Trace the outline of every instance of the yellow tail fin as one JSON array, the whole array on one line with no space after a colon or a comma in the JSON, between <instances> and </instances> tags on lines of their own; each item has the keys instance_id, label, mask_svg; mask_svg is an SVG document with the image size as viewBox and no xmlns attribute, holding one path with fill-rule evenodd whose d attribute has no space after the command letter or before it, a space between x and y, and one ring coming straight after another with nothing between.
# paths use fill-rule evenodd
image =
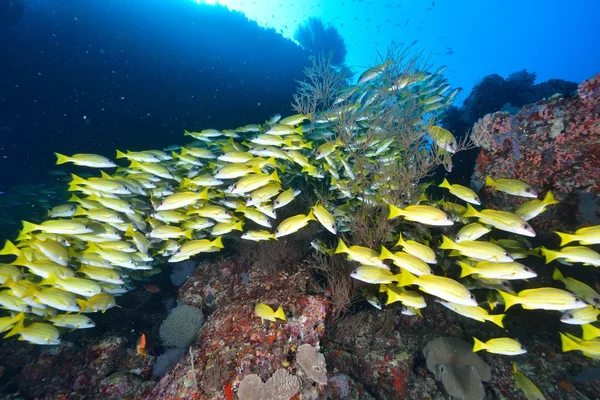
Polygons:
<instances>
[{"instance_id":1,"label":"yellow tail fin","mask_svg":"<svg viewBox=\"0 0 600 400\"><path fill-rule=\"evenodd\" d=\"M57 165L58 165L66 163L70 161L71 159L67 156L56 152L54 153L57 158L56 166Z\"/></svg>"},{"instance_id":2,"label":"yellow tail fin","mask_svg":"<svg viewBox=\"0 0 600 400\"><path fill-rule=\"evenodd\" d=\"M499 314L495 315L489 315L488 319L489 321L494 323L499 326L499 327L504 328L503 321L505 314Z\"/></svg>"},{"instance_id":3,"label":"yellow tail fin","mask_svg":"<svg viewBox=\"0 0 600 400\"><path fill-rule=\"evenodd\" d=\"M468 203L467 206L467 211L461 216L466 217L477 217L479 216L479 212L475 209Z\"/></svg>"},{"instance_id":4,"label":"yellow tail fin","mask_svg":"<svg viewBox=\"0 0 600 400\"><path fill-rule=\"evenodd\" d=\"M18 321L16 325L3 337L6 338L7 338L21 333L24 329L24 319L22 316Z\"/></svg>"},{"instance_id":5,"label":"yellow tail fin","mask_svg":"<svg viewBox=\"0 0 600 400\"><path fill-rule=\"evenodd\" d=\"M4 247L0 250L0 255L14 255L18 257L22 254L21 250L14 245L10 240L6 240Z\"/></svg>"},{"instance_id":6,"label":"yellow tail fin","mask_svg":"<svg viewBox=\"0 0 600 400\"><path fill-rule=\"evenodd\" d=\"M116 159L127 158L127 154L124 153L118 150L116 150Z\"/></svg>"},{"instance_id":7,"label":"yellow tail fin","mask_svg":"<svg viewBox=\"0 0 600 400\"><path fill-rule=\"evenodd\" d=\"M460 278L462 278L466 276L468 276L474 273L474 271L471 265L465 263L460 261L457 261L457 262L461 268L461 273Z\"/></svg>"},{"instance_id":8,"label":"yellow tail fin","mask_svg":"<svg viewBox=\"0 0 600 400\"><path fill-rule=\"evenodd\" d=\"M284 312L283 308L280 306L275 313L275 317L281 320L285 321L287 320Z\"/></svg>"},{"instance_id":9,"label":"yellow tail fin","mask_svg":"<svg viewBox=\"0 0 600 400\"><path fill-rule=\"evenodd\" d=\"M477 352L485 349L485 343L484 343L481 341L474 337L473 336L474 341L473 352Z\"/></svg>"},{"instance_id":10,"label":"yellow tail fin","mask_svg":"<svg viewBox=\"0 0 600 400\"><path fill-rule=\"evenodd\" d=\"M504 311L505 309L505 312L511 307L517 304L519 304L519 300L518 296L513 295L509 293L498 290L498 292L502 297L504 301L505 306Z\"/></svg>"},{"instance_id":11,"label":"yellow tail fin","mask_svg":"<svg viewBox=\"0 0 600 400\"><path fill-rule=\"evenodd\" d=\"M222 243L222 238L220 235L219 237L211 242L211 245L214 247L222 248L224 247Z\"/></svg>"},{"instance_id":12,"label":"yellow tail fin","mask_svg":"<svg viewBox=\"0 0 600 400\"><path fill-rule=\"evenodd\" d=\"M456 248L456 244L450 239L447 236L443 235L442 236L442 244L438 245L440 249L453 250Z\"/></svg>"},{"instance_id":13,"label":"yellow tail fin","mask_svg":"<svg viewBox=\"0 0 600 400\"><path fill-rule=\"evenodd\" d=\"M560 246L564 246L572 242L577 240L577 236L572 234L564 233L555 231L556 234L561 238L561 242Z\"/></svg>"},{"instance_id":14,"label":"yellow tail fin","mask_svg":"<svg viewBox=\"0 0 600 400\"><path fill-rule=\"evenodd\" d=\"M394 254L390 251L384 246L382 244L381 249L380 256L377 258L380 260L384 260L388 259L393 258Z\"/></svg>"},{"instance_id":15,"label":"yellow tail fin","mask_svg":"<svg viewBox=\"0 0 600 400\"><path fill-rule=\"evenodd\" d=\"M583 340L591 340L596 338L600 336L600 328L598 328L590 324L585 324L581 326L583 332L582 336Z\"/></svg>"},{"instance_id":16,"label":"yellow tail fin","mask_svg":"<svg viewBox=\"0 0 600 400\"><path fill-rule=\"evenodd\" d=\"M488 186L494 187L496 184L496 183L490 176L486 176L485 181L485 185Z\"/></svg>"},{"instance_id":17,"label":"yellow tail fin","mask_svg":"<svg viewBox=\"0 0 600 400\"><path fill-rule=\"evenodd\" d=\"M581 350L581 348L580 344L575 341L567 336L561 332L559 332L561 340L562 348L562 352L574 351L575 350Z\"/></svg>"},{"instance_id":18,"label":"yellow tail fin","mask_svg":"<svg viewBox=\"0 0 600 400\"><path fill-rule=\"evenodd\" d=\"M403 210L398 207L395 206L391 204L389 206L389 214L388 219L393 219L399 216L403 215Z\"/></svg>"},{"instance_id":19,"label":"yellow tail fin","mask_svg":"<svg viewBox=\"0 0 600 400\"><path fill-rule=\"evenodd\" d=\"M338 244L335 250L334 249L334 254L345 253L349 252L348 251L348 248L342 240L340 237L338 240Z\"/></svg>"}]
</instances>

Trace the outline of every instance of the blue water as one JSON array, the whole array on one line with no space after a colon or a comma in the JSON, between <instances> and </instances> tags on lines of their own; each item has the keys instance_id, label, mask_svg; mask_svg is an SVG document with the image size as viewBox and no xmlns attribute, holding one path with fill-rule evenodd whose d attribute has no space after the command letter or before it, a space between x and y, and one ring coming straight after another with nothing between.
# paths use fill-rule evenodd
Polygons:
<instances>
[{"instance_id":1,"label":"blue water","mask_svg":"<svg viewBox=\"0 0 600 400\"><path fill-rule=\"evenodd\" d=\"M558 78L580 82L600 70L600 26L592 21L600 12L600 2L575 0L570 2L533 0L493 2L436 0L394 1L308 1L222 0L230 9L189 0L105 0L101 1L59 0L0 0L0 4L23 1L26 9L17 21L0 21L0 189L8 193L14 185L44 182L55 161L52 151L64 153L89 152L113 156L115 148L134 150L163 147L182 142L183 129L229 128L250 123L260 123L276 113L288 114L296 84L308 62L308 53L291 40L297 28L309 17L318 17L338 30L347 46L346 64L358 75L394 42L414 42L434 66L448 65L445 75L453 86L466 89L458 99L465 99L473 85L490 73L505 75L525 68L537 73L538 81Z\"/></svg>"}]
</instances>

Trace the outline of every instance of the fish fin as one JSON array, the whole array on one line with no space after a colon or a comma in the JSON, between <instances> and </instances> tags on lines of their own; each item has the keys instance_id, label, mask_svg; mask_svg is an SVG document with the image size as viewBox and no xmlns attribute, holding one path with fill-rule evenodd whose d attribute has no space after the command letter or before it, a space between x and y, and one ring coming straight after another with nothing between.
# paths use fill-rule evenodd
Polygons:
<instances>
[{"instance_id":1,"label":"fish fin","mask_svg":"<svg viewBox=\"0 0 600 400\"><path fill-rule=\"evenodd\" d=\"M198 195L198 199L203 200L209 200L208 187L205 187Z\"/></svg>"},{"instance_id":2,"label":"fish fin","mask_svg":"<svg viewBox=\"0 0 600 400\"><path fill-rule=\"evenodd\" d=\"M443 182L437 186L440 187L450 189L451 187L451 186L447 179L445 177L443 181Z\"/></svg>"},{"instance_id":3,"label":"fish fin","mask_svg":"<svg viewBox=\"0 0 600 400\"><path fill-rule=\"evenodd\" d=\"M38 225L27 221L22 221L23 228L22 229L19 234L19 236L24 235L37 229L38 227Z\"/></svg>"},{"instance_id":4,"label":"fish fin","mask_svg":"<svg viewBox=\"0 0 600 400\"><path fill-rule=\"evenodd\" d=\"M518 296L516 296L506 292L498 290L498 292L504 300L505 308L504 307L505 312L511 307L519 303L518 300Z\"/></svg>"},{"instance_id":5,"label":"fish fin","mask_svg":"<svg viewBox=\"0 0 600 400\"><path fill-rule=\"evenodd\" d=\"M486 176L485 181L485 185L488 186L494 187L496 184L496 183L490 176Z\"/></svg>"},{"instance_id":6,"label":"fish fin","mask_svg":"<svg viewBox=\"0 0 600 400\"><path fill-rule=\"evenodd\" d=\"M285 321L287 320L283 309L280 305L279 307L275 313L275 317L281 320Z\"/></svg>"},{"instance_id":7,"label":"fish fin","mask_svg":"<svg viewBox=\"0 0 600 400\"><path fill-rule=\"evenodd\" d=\"M126 230L124 234L124 236L127 236L132 237L134 235L133 224L129 224L127 229Z\"/></svg>"},{"instance_id":8,"label":"fish fin","mask_svg":"<svg viewBox=\"0 0 600 400\"><path fill-rule=\"evenodd\" d=\"M470 203L468 203L467 206L467 211L461 216L466 217L477 217L479 216L479 212L470 205Z\"/></svg>"},{"instance_id":9,"label":"fish fin","mask_svg":"<svg viewBox=\"0 0 600 400\"><path fill-rule=\"evenodd\" d=\"M400 301L400 296L394 291L388 287L386 287L386 291L385 291L387 295L387 299L385 305L387 305Z\"/></svg>"},{"instance_id":10,"label":"fish fin","mask_svg":"<svg viewBox=\"0 0 600 400\"><path fill-rule=\"evenodd\" d=\"M504 328L503 321L505 314L498 314L494 315L489 315L488 318L489 321L494 323L499 326L499 327Z\"/></svg>"},{"instance_id":11,"label":"fish fin","mask_svg":"<svg viewBox=\"0 0 600 400\"><path fill-rule=\"evenodd\" d=\"M545 197L542 201L543 204L548 205L556 204L560 203L554 198L552 191L548 191Z\"/></svg>"},{"instance_id":12,"label":"fish fin","mask_svg":"<svg viewBox=\"0 0 600 400\"><path fill-rule=\"evenodd\" d=\"M461 273L460 278L470 275L474 273L474 271L471 265L468 264L460 261L457 261L457 262L461 268Z\"/></svg>"},{"instance_id":13,"label":"fish fin","mask_svg":"<svg viewBox=\"0 0 600 400\"><path fill-rule=\"evenodd\" d=\"M565 352L577 350L581 350L581 347L579 343L567 336L561 332L559 332L561 340L562 350L562 352Z\"/></svg>"},{"instance_id":14,"label":"fish fin","mask_svg":"<svg viewBox=\"0 0 600 400\"><path fill-rule=\"evenodd\" d=\"M560 254L559 252L547 249L546 248L542 246L541 249L542 254L545 256L545 263L548 264L557 258Z\"/></svg>"},{"instance_id":15,"label":"fish fin","mask_svg":"<svg viewBox=\"0 0 600 400\"><path fill-rule=\"evenodd\" d=\"M78 312L78 316L79 315L85 311L89 306L90 302L82 299L76 299L76 301L78 304L80 308L80 311Z\"/></svg>"},{"instance_id":16,"label":"fish fin","mask_svg":"<svg viewBox=\"0 0 600 400\"><path fill-rule=\"evenodd\" d=\"M312 208L307 215L306 217L308 221L317 221L317 220L314 215Z\"/></svg>"},{"instance_id":17,"label":"fish fin","mask_svg":"<svg viewBox=\"0 0 600 400\"><path fill-rule=\"evenodd\" d=\"M403 215L403 210L400 208L391 204L389 206L389 214L388 219L393 219L399 216Z\"/></svg>"},{"instance_id":18,"label":"fish fin","mask_svg":"<svg viewBox=\"0 0 600 400\"><path fill-rule=\"evenodd\" d=\"M563 275L558 268L555 268L552 276L553 280L563 281L564 277Z\"/></svg>"},{"instance_id":19,"label":"fish fin","mask_svg":"<svg viewBox=\"0 0 600 400\"><path fill-rule=\"evenodd\" d=\"M244 224L242 220L241 220L234 224L233 228L234 230L243 231L243 226Z\"/></svg>"},{"instance_id":20,"label":"fish fin","mask_svg":"<svg viewBox=\"0 0 600 400\"><path fill-rule=\"evenodd\" d=\"M65 155L56 152L54 153L57 158L56 166L57 165L58 165L66 163L70 161L71 159L71 158Z\"/></svg>"},{"instance_id":21,"label":"fish fin","mask_svg":"<svg viewBox=\"0 0 600 400\"><path fill-rule=\"evenodd\" d=\"M119 150L116 150L116 157L114 158L118 159L125 158L127 157L127 155Z\"/></svg>"},{"instance_id":22,"label":"fish fin","mask_svg":"<svg viewBox=\"0 0 600 400\"><path fill-rule=\"evenodd\" d=\"M281 182L280 178L279 178L276 170L275 169L269 177L273 180L279 183L281 183Z\"/></svg>"},{"instance_id":23,"label":"fish fin","mask_svg":"<svg viewBox=\"0 0 600 400\"><path fill-rule=\"evenodd\" d=\"M71 179L70 185L78 185L85 184L86 182L84 179L72 173L71 172L72 181Z\"/></svg>"},{"instance_id":24,"label":"fish fin","mask_svg":"<svg viewBox=\"0 0 600 400\"><path fill-rule=\"evenodd\" d=\"M454 250L456 245L455 244L453 241L446 236L444 235L442 235L442 245L441 243L438 247L441 249Z\"/></svg>"},{"instance_id":25,"label":"fish fin","mask_svg":"<svg viewBox=\"0 0 600 400\"><path fill-rule=\"evenodd\" d=\"M513 372L516 372L514 373L518 372L518 370L516 362L513 362Z\"/></svg>"},{"instance_id":26,"label":"fish fin","mask_svg":"<svg viewBox=\"0 0 600 400\"><path fill-rule=\"evenodd\" d=\"M294 129L298 134L298 135L303 136L303 128L301 124L299 127L298 125L298 127Z\"/></svg>"},{"instance_id":27,"label":"fish fin","mask_svg":"<svg viewBox=\"0 0 600 400\"><path fill-rule=\"evenodd\" d=\"M485 349L485 343L484 343L476 338L474 337L473 336L474 343L472 351L475 352L477 352Z\"/></svg>"},{"instance_id":28,"label":"fish fin","mask_svg":"<svg viewBox=\"0 0 600 400\"><path fill-rule=\"evenodd\" d=\"M222 243L222 236L219 236L219 237L212 241L211 244L214 247L222 248L224 247Z\"/></svg>"},{"instance_id":29,"label":"fish fin","mask_svg":"<svg viewBox=\"0 0 600 400\"><path fill-rule=\"evenodd\" d=\"M585 324L581 326L583 332L582 339L585 340L591 340L597 338L600 334L600 328L598 328L590 324Z\"/></svg>"},{"instance_id":30,"label":"fish fin","mask_svg":"<svg viewBox=\"0 0 600 400\"><path fill-rule=\"evenodd\" d=\"M348 248L342 240L340 237L338 240L338 244L333 254L346 253L348 252Z\"/></svg>"},{"instance_id":31,"label":"fish fin","mask_svg":"<svg viewBox=\"0 0 600 400\"><path fill-rule=\"evenodd\" d=\"M386 247L382 245L381 248L380 256L377 258L380 260L384 260L392 258L395 255L390 251L386 248Z\"/></svg>"},{"instance_id":32,"label":"fish fin","mask_svg":"<svg viewBox=\"0 0 600 400\"><path fill-rule=\"evenodd\" d=\"M18 257L22 254L22 251L17 247L9 240L6 240L4 247L0 250L0 255L14 255Z\"/></svg>"},{"instance_id":33,"label":"fish fin","mask_svg":"<svg viewBox=\"0 0 600 400\"><path fill-rule=\"evenodd\" d=\"M565 233L555 231L556 234L561 238L561 242L560 246L564 246L569 243L577 240L576 235Z\"/></svg>"},{"instance_id":34,"label":"fish fin","mask_svg":"<svg viewBox=\"0 0 600 400\"><path fill-rule=\"evenodd\" d=\"M85 215L87 214L87 210L86 210L82 207L81 206L77 206L75 211L73 215L74 216L80 216Z\"/></svg>"},{"instance_id":35,"label":"fish fin","mask_svg":"<svg viewBox=\"0 0 600 400\"><path fill-rule=\"evenodd\" d=\"M3 337L6 338L19 334L23 331L24 327L24 318L21 317L18 321L16 325Z\"/></svg>"},{"instance_id":36,"label":"fish fin","mask_svg":"<svg viewBox=\"0 0 600 400\"><path fill-rule=\"evenodd\" d=\"M192 240L193 229L189 229L184 231L183 230L183 234L187 239Z\"/></svg>"},{"instance_id":37,"label":"fish fin","mask_svg":"<svg viewBox=\"0 0 600 400\"><path fill-rule=\"evenodd\" d=\"M402 246L402 248L405 244L405 242L403 238L402 233L399 233L398 241L394 247L398 247Z\"/></svg>"},{"instance_id":38,"label":"fish fin","mask_svg":"<svg viewBox=\"0 0 600 400\"><path fill-rule=\"evenodd\" d=\"M397 285L402 287L407 286L414 285L417 281L417 277L405 270L401 270L401 271L398 275L399 275L399 279Z\"/></svg>"}]
</instances>

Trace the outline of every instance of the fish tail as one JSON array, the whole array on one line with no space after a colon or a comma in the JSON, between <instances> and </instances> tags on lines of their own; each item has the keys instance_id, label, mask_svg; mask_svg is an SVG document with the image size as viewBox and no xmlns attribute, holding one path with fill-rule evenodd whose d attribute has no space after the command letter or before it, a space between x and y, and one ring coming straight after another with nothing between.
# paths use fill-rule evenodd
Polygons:
<instances>
[{"instance_id":1,"label":"fish tail","mask_svg":"<svg viewBox=\"0 0 600 400\"><path fill-rule=\"evenodd\" d=\"M58 165L66 163L70 161L70 157L67 156L59 153L54 152L56 153L54 153L57 158L57 159L56 165Z\"/></svg>"},{"instance_id":2,"label":"fish tail","mask_svg":"<svg viewBox=\"0 0 600 400\"><path fill-rule=\"evenodd\" d=\"M253 172L257 174L261 174L263 173L261 169L259 164L256 164L251 168L252 172Z\"/></svg>"},{"instance_id":3,"label":"fish tail","mask_svg":"<svg viewBox=\"0 0 600 400\"><path fill-rule=\"evenodd\" d=\"M473 336L474 342L473 348L472 350L473 352L477 352L485 349L485 343L481 341L474 337Z\"/></svg>"},{"instance_id":4,"label":"fish tail","mask_svg":"<svg viewBox=\"0 0 600 400\"><path fill-rule=\"evenodd\" d=\"M455 249L456 246L454 242L446 236L444 235L442 235L442 244L439 245L440 250L441 249L445 249L450 250Z\"/></svg>"},{"instance_id":5,"label":"fish tail","mask_svg":"<svg viewBox=\"0 0 600 400\"><path fill-rule=\"evenodd\" d=\"M39 284L39 285L43 286L45 285L49 285L51 286L57 283L59 280L58 276L53 272L51 272L48 277L48 278L43 279Z\"/></svg>"},{"instance_id":6,"label":"fish tail","mask_svg":"<svg viewBox=\"0 0 600 400\"><path fill-rule=\"evenodd\" d=\"M485 185L488 186L494 187L496 184L496 183L490 176L486 176L485 181Z\"/></svg>"},{"instance_id":7,"label":"fish tail","mask_svg":"<svg viewBox=\"0 0 600 400\"><path fill-rule=\"evenodd\" d=\"M402 236L402 233L399 233L398 241L394 247L398 247L406 245L405 244L405 242Z\"/></svg>"},{"instance_id":8,"label":"fish tail","mask_svg":"<svg viewBox=\"0 0 600 400\"><path fill-rule=\"evenodd\" d=\"M446 178L445 177L442 183L437 186L439 187L446 188L450 189L451 188L450 184Z\"/></svg>"},{"instance_id":9,"label":"fish tail","mask_svg":"<svg viewBox=\"0 0 600 400\"><path fill-rule=\"evenodd\" d=\"M81 299L76 299L77 302L80 308L78 315L82 313L88 308L90 303L88 301Z\"/></svg>"},{"instance_id":10,"label":"fish tail","mask_svg":"<svg viewBox=\"0 0 600 400\"><path fill-rule=\"evenodd\" d=\"M338 240L338 243L336 249L334 250L334 254L345 253L347 253L349 249L348 248L342 240L340 237Z\"/></svg>"},{"instance_id":11,"label":"fish tail","mask_svg":"<svg viewBox=\"0 0 600 400\"><path fill-rule=\"evenodd\" d=\"M86 182L84 179L72 173L71 172L72 181L71 179L70 185L78 185L85 184Z\"/></svg>"},{"instance_id":12,"label":"fish tail","mask_svg":"<svg viewBox=\"0 0 600 400\"><path fill-rule=\"evenodd\" d=\"M128 155L124 153L119 150L116 150L116 159L126 158L127 156Z\"/></svg>"},{"instance_id":13,"label":"fish tail","mask_svg":"<svg viewBox=\"0 0 600 400\"><path fill-rule=\"evenodd\" d=\"M308 221L317 221L317 220L314 214L312 209L311 208L309 212L306 217Z\"/></svg>"},{"instance_id":14,"label":"fish tail","mask_svg":"<svg viewBox=\"0 0 600 400\"><path fill-rule=\"evenodd\" d=\"M388 287L387 288L386 290L387 298L385 305L387 305L391 304L400 300L400 296L395 292Z\"/></svg>"},{"instance_id":15,"label":"fish tail","mask_svg":"<svg viewBox=\"0 0 600 400\"><path fill-rule=\"evenodd\" d=\"M275 317L281 320L285 321L287 320L283 309L280 305L279 307L275 313Z\"/></svg>"},{"instance_id":16,"label":"fish tail","mask_svg":"<svg viewBox=\"0 0 600 400\"><path fill-rule=\"evenodd\" d=\"M75 211L73 215L74 216L78 216L85 215L87 214L87 210L80 206L77 206Z\"/></svg>"},{"instance_id":17,"label":"fish tail","mask_svg":"<svg viewBox=\"0 0 600 400\"><path fill-rule=\"evenodd\" d=\"M403 211L401 208L397 207L392 204L390 204L389 207L389 213L388 220L393 219L399 216L403 215Z\"/></svg>"},{"instance_id":18,"label":"fish tail","mask_svg":"<svg viewBox=\"0 0 600 400\"><path fill-rule=\"evenodd\" d=\"M303 129L302 125L301 125L296 128L295 127L295 131L299 134L298 135L302 136L303 134Z\"/></svg>"},{"instance_id":19,"label":"fish tail","mask_svg":"<svg viewBox=\"0 0 600 400\"><path fill-rule=\"evenodd\" d=\"M474 272L473 268L469 264L459 261L457 261L457 262L461 268L461 273L460 278L473 274Z\"/></svg>"},{"instance_id":20,"label":"fish tail","mask_svg":"<svg viewBox=\"0 0 600 400\"><path fill-rule=\"evenodd\" d=\"M181 153L181 155L185 155L190 153L188 149L182 146L180 149Z\"/></svg>"},{"instance_id":21,"label":"fish tail","mask_svg":"<svg viewBox=\"0 0 600 400\"><path fill-rule=\"evenodd\" d=\"M541 248L541 252L545 257L546 260L545 263L548 264L554 260L559 257L560 253L556 251L549 250L542 246Z\"/></svg>"},{"instance_id":22,"label":"fish tail","mask_svg":"<svg viewBox=\"0 0 600 400\"><path fill-rule=\"evenodd\" d=\"M513 372L516 372L514 373L518 372L518 370L516 362L513 362Z\"/></svg>"},{"instance_id":23,"label":"fish tail","mask_svg":"<svg viewBox=\"0 0 600 400\"><path fill-rule=\"evenodd\" d=\"M560 246L564 246L569 243L577 240L577 239L576 235L566 233L558 232L555 231L556 234L561 238L561 242Z\"/></svg>"},{"instance_id":24,"label":"fish tail","mask_svg":"<svg viewBox=\"0 0 600 400\"><path fill-rule=\"evenodd\" d=\"M384 246L382 244L381 248L381 252L379 257L377 258L380 260L385 260L390 258L393 257L394 254L390 251Z\"/></svg>"},{"instance_id":25,"label":"fish tail","mask_svg":"<svg viewBox=\"0 0 600 400\"><path fill-rule=\"evenodd\" d=\"M191 240L192 238L193 231L192 229L188 229L188 230L183 231L183 235L188 239Z\"/></svg>"},{"instance_id":26,"label":"fish tail","mask_svg":"<svg viewBox=\"0 0 600 400\"><path fill-rule=\"evenodd\" d=\"M575 341L567 336L561 332L559 332L561 340L562 348L562 352L574 351L575 350L581 350L581 348L580 344Z\"/></svg>"},{"instance_id":27,"label":"fish tail","mask_svg":"<svg viewBox=\"0 0 600 400\"><path fill-rule=\"evenodd\" d=\"M591 340L597 338L600 334L600 329L590 324L585 324L581 326L583 332L582 336L583 340Z\"/></svg>"},{"instance_id":28,"label":"fish tail","mask_svg":"<svg viewBox=\"0 0 600 400\"><path fill-rule=\"evenodd\" d=\"M475 209L468 203L467 206L467 211L461 216L466 217L477 217L479 216L479 212Z\"/></svg>"},{"instance_id":29,"label":"fish tail","mask_svg":"<svg viewBox=\"0 0 600 400\"><path fill-rule=\"evenodd\" d=\"M553 280L563 281L564 277L563 275L558 268L555 268L552 276Z\"/></svg>"},{"instance_id":30,"label":"fish tail","mask_svg":"<svg viewBox=\"0 0 600 400\"><path fill-rule=\"evenodd\" d=\"M124 234L126 236L132 237L134 235L133 224L129 224L129 225Z\"/></svg>"},{"instance_id":31,"label":"fish tail","mask_svg":"<svg viewBox=\"0 0 600 400\"><path fill-rule=\"evenodd\" d=\"M310 141L305 143L301 146L308 149L312 149L313 147L313 143L314 142Z\"/></svg>"},{"instance_id":32,"label":"fish tail","mask_svg":"<svg viewBox=\"0 0 600 400\"><path fill-rule=\"evenodd\" d=\"M403 270L398 274L399 276L398 286L404 287L405 286L409 286L414 284L417 282L417 278L409 272L405 270Z\"/></svg>"},{"instance_id":33,"label":"fish tail","mask_svg":"<svg viewBox=\"0 0 600 400\"><path fill-rule=\"evenodd\" d=\"M203 200L209 200L208 187L205 187L198 195L198 199Z\"/></svg>"},{"instance_id":34,"label":"fish tail","mask_svg":"<svg viewBox=\"0 0 600 400\"><path fill-rule=\"evenodd\" d=\"M554 198L552 191L548 191L545 197L542 201L543 204L548 205L560 203Z\"/></svg>"},{"instance_id":35,"label":"fish tail","mask_svg":"<svg viewBox=\"0 0 600 400\"><path fill-rule=\"evenodd\" d=\"M279 183L281 183L281 181L278 175L276 170L274 170L269 177L270 179Z\"/></svg>"},{"instance_id":36,"label":"fish tail","mask_svg":"<svg viewBox=\"0 0 600 400\"><path fill-rule=\"evenodd\" d=\"M3 337L6 338L7 338L21 333L24 329L24 319L22 316L18 321L16 325Z\"/></svg>"},{"instance_id":37,"label":"fish tail","mask_svg":"<svg viewBox=\"0 0 600 400\"><path fill-rule=\"evenodd\" d=\"M77 195L73 194L72 194L70 198L67 200L70 202L76 202L80 203L81 201L81 200Z\"/></svg>"},{"instance_id":38,"label":"fish tail","mask_svg":"<svg viewBox=\"0 0 600 400\"><path fill-rule=\"evenodd\" d=\"M38 225L26 221L22 221L23 228L22 229L19 234L19 236L24 235L37 229Z\"/></svg>"},{"instance_id":39,"label":"fish tail","mask_svg":"<svg viewBox=\"0 0 600 400\"><path fill-rule=\"evenodd\" d=\"M242 222L241 220L234 224L233 230L234 229L240 231L244 230L243 229L243 220Z\"/></svg>"},{"instance_id":40,"label":"fish tail","mask_svg":"<svg viewBox=\"0 0 600 400\"><path fill-rule=\"evenodd\" d=\"M222 236L219 236L219 237L211 242L211 245L214 247L222 248L224 247L222 243Z\"/></svg>"},{"instance_id":41,"label":"fish tail","mask_svg":"<svg viewBox=\"0 0 600 400\"><path fill-rule=\"evenodd\" d=\"M506 292L498 290L498 292L504 300L505 308L504 307L505 312L511 307L519 303L518 298L518 297Z\"/></svg>"},{"instance_id":42,"label":"fish tail","mask_svg":"<svg viewBox=\"0 0 600 400\"><path fill-rule=\"evenodd\" d=\"M194 184L192 180L190 178L184 177L182 181L182 182L181 186L186 188L190 188L195 185Z\"/></svg>"},{"instance_id":43,"label":"fish tail","mask_svg":"<svg viewBox=\"0 0 600 400\"><path fill-rule=\"evenodd\" d=\"M489 321L494 323L499 326L499 327L504 328L503 321L505 314L499 314L495 315L489 315L488 318Z\"/></svg>"},{"instance_id":44,"label":"fish tail","mask_svg":"<svg viewBox=\"0 0 600 400\"><path fill-rule=\"evenodd\" d=\"M387 291L388 289L388 285L386 284L380 284L378 289L379 293L382 293Z\"/></svg>"},{"instance_id":45,"label":"fish tail","mask_svg":"<svg viewBox=\"0 0 600 400\"><path fill-rule=\"evenodd\" d=\"M21 255L21 250L14 245L10 240L6 240L4 247L0 250L0 255L13 255L17 256L17 257Z\"/></svg>"}]
</instances>

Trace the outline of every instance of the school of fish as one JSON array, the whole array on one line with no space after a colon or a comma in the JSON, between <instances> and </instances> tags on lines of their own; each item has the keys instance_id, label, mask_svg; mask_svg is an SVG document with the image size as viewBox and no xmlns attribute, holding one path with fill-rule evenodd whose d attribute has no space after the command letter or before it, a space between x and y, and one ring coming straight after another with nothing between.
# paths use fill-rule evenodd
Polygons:
<instances>
[{"instance_id":1,"label":"school of fish","mask_svg":"<svg viewBox=\"0 0 600 400\"><path fill-rule=\"evenodd\" d=\"M459 145L450 131L428 122L435 113L450 105L460 90L451 90L442 75L444 67L433 73L406 74L391 82L379 81L389 65L388 61L361 74L358 84L342 90L330 110L317 115L276 116L261 125L247 125L236 129L184 131L192 142L171 152L158 150L116 151L116 161L97 154L56 155L58 163L90 168L94 173L86 178L72 173L68 189L72 193L69 203L51 209L48 220L39 223L25 222L16 240L6 242L0 253L7 260L0 265L0 331L34 344L55 345L60 343L60 329L81 329L95 326L86 314L106 311L116 305L115 297L133 289L132 279L157 273L157 263L177 262L222 249L231 235L254 241L278 240L311 224L320 224L331 236L332 247L316 239L312 247L330 257L340 253L358 264L351 277L372 285L367 298L376 308L401 302L403 315L418 315L427 304L422 292L430 295L444 307L467 318L503 326L504 314L491 314L500 302L506 310L517 304L524 308L563 311L562 322L584 326L584 338L561 334L564 351L578 350L588 357L600 357L600 342L591 323L597 321L600 295L583 282L564 276L557 268L553 277L566 288L542 287L514 292L510 280L534 280L537 273L517 260L542 255L548 264L554 260L600 267L600 255L588 246L600 244L600 226L582 228L573 233L557 233L563 241L561 249L532 249L526 238L537 234L528 222L556 202L550 191L539 201L537 192L526 183L503 177L486 179L486 185L510 195L534 199L510 211L473 208L482 204L473 189L445 181L438 185L467 206L446 200L432 201L424 194L418 204L384 204L374 194L377 188L394 182L374 182L358 196L349 188L360 172L355 159L348 156L349 150L335 134L350 114L355 122L349 129L354 143L364 142L367 133L377 129L369 124L387 105L379 99L382 89L419 102L421 122L431 146L448 155L444 166L451 169L451 157ZM339 235L349 238L352 215L364 203L387 207L390 219L403 218L402 231L390 233L393 240L377 250L348 244ZM371 163L391 165L403 154L398 139L372 140L364 157ZM475 342L473 350L508 355L522 354L527 351L515 340L507 337ZM293 183L299 180L327 187L330 195L305 210L294 200L301 192ZM263 320L287 320L283 310L258 302L255 313ZM463 273L455 277L440 266L440 257L454 259ZM410 230L411 223L433 229L427 238ZM299 211L279 222L276 213L283 207ZM471 291L488 288L486 300L478 299ZM503 239L492 237L501 230Z\"/></svg>"}]
</instances>

